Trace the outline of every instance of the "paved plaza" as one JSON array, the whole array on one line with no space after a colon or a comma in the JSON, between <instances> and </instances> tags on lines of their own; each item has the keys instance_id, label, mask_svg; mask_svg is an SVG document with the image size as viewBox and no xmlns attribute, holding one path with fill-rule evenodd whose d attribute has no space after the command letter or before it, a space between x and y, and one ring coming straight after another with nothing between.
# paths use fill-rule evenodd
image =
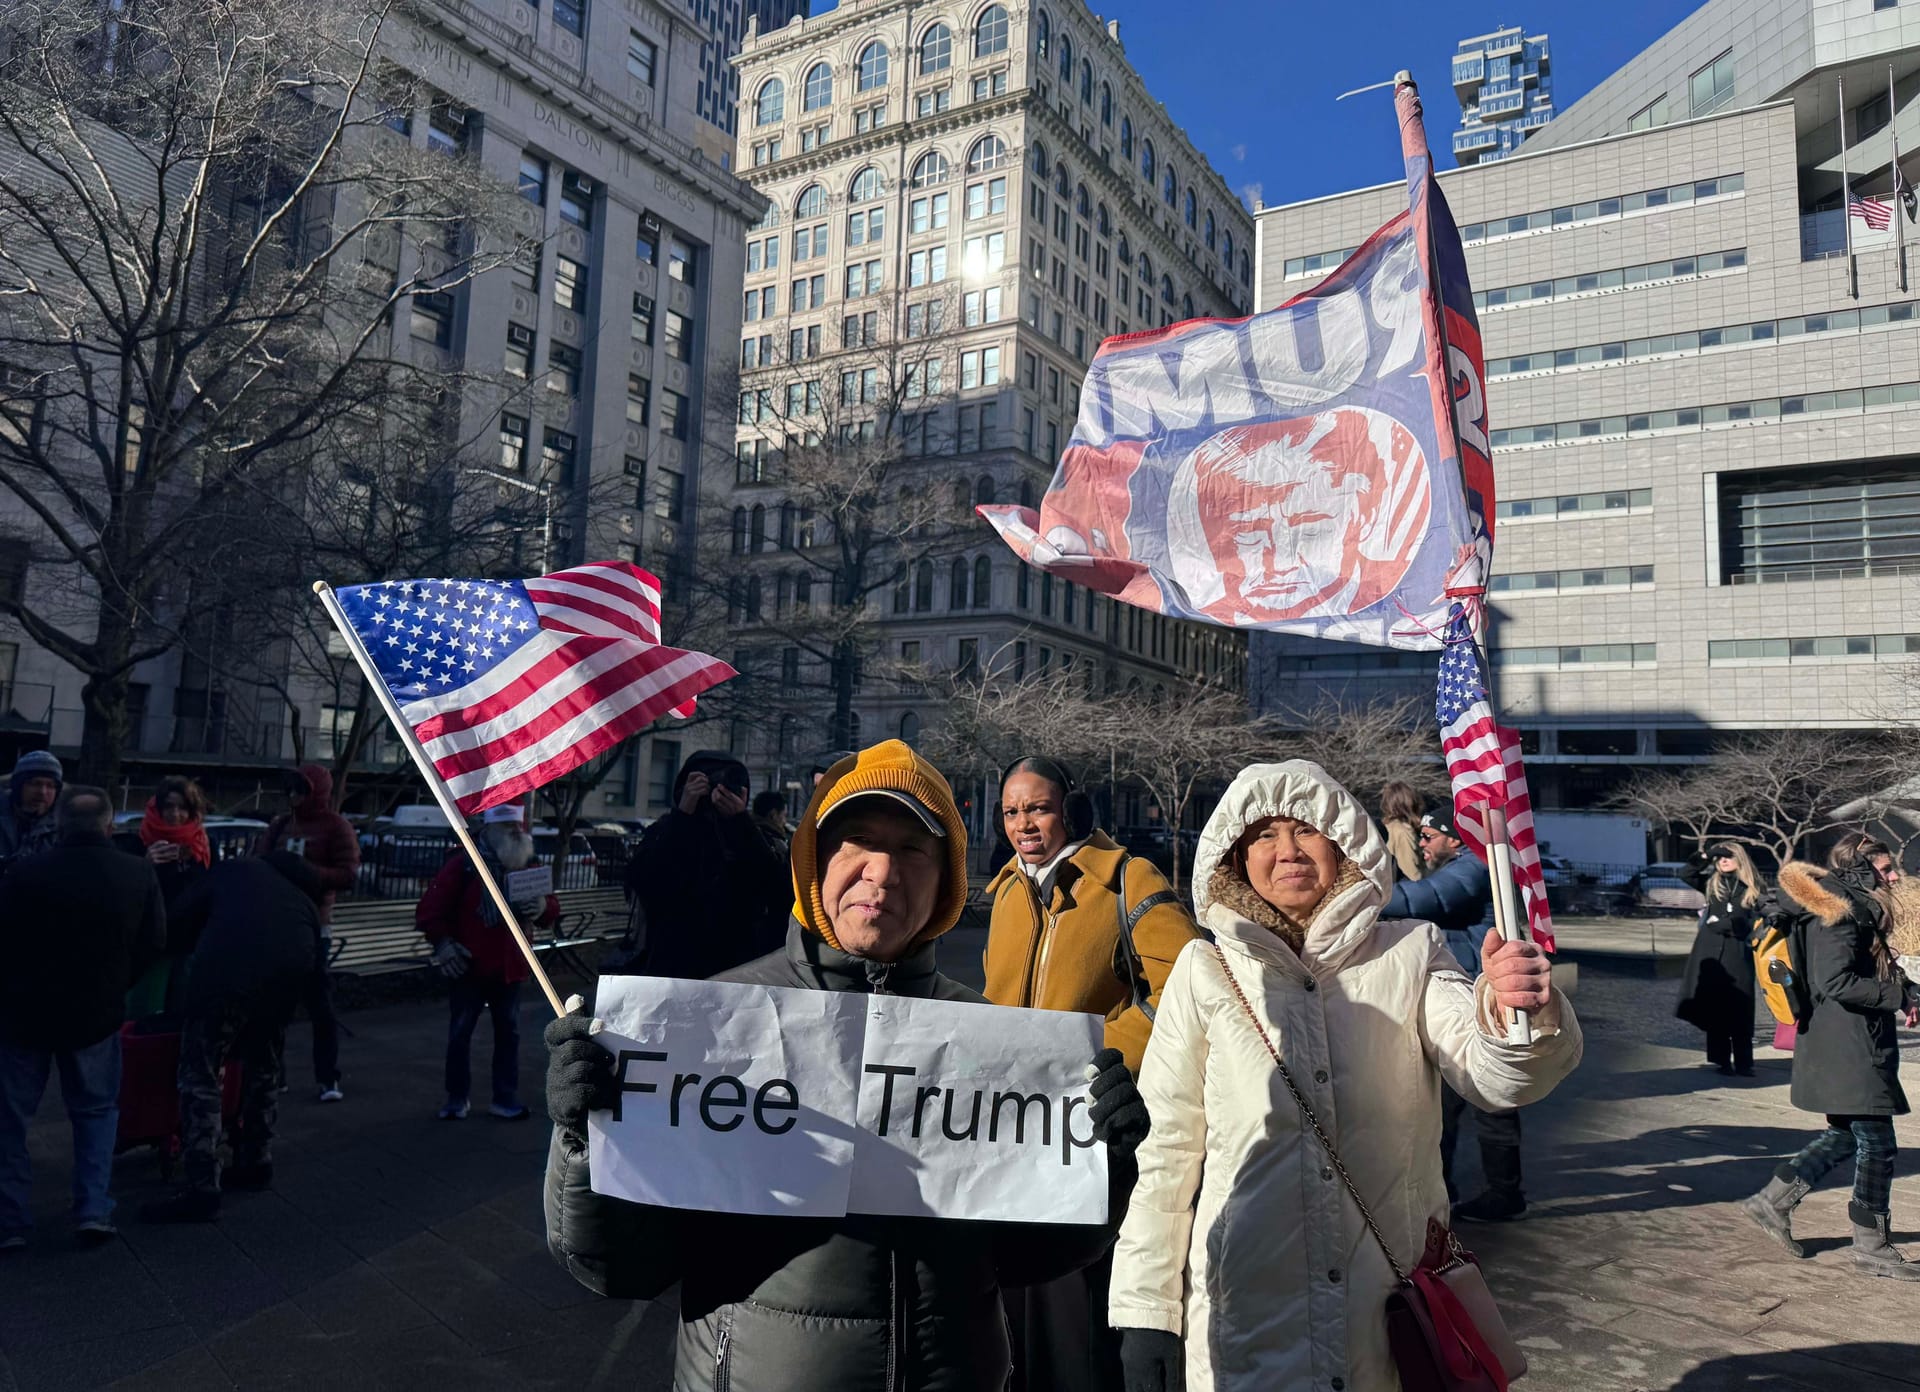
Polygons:
<instances>
[{"instance_id":1,"label":"paved plaza","mask_svg":"<svg viewBox=\"0 0 1920 1392\"><path fill-rule=\"evenodd\" d=\"M144 1227L133 1210L161 1189L151 1154L129 1153L117 1169L124 1239L96 1252L71 1247L62 1220L67 1142L58 1096L49 1097L34 1136L41 1230L31 1250L0 1260L0 1392L78 1389L467 1388L666 1389L675 1314L670 1305L598 1302L551 1263L542 1239L538 1184L548 1131L543 1123L436 1122L444 1006L424 998L347 1013L346 1103L323 1108L302 1085L285 1098L274 1191L231 1198L217 1225ZM1859 1392L1920 1387L1920 1290L1853 1276L1846 1248L1845 1190L1836 1177L1803 1204L1797 1224L1815 1255L1798 1264L1777 1253L1732 1207L1813 1129L1787 1102L1788 1056L1761 1047L1755 1080L1723 1079L1702 1067L1694 1033L1672 1019L1671 933L1567 926L1589 1046L1580 1071L1526 1118L1530 1213L1524 1222L1468 1232L1532 1361L1531 1392L1676 1389L1680 1392ZM1895 1230L1920 1254L1920 1180L1909 1167L1894 1189ZM536 996L526 1004L524 1066L533 1097L543 1063ZM977 981L979 934L955 933L943 954L952 969ZM307 1036L298 1025L289 1044L290 1075L303 1079ZM1899 1122L1902 1148L1920 1153L1920 1120Z\"/></svg>"}]
</instances>

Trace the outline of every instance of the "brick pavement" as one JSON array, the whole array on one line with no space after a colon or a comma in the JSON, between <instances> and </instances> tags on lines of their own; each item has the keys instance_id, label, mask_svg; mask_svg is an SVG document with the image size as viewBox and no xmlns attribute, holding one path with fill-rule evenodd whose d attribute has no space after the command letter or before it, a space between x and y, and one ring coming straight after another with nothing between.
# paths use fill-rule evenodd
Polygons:
<instances>
[{"instance_id":1,"label":"brick pavement","mask_svg":"<svg viewBox=\"0 0 1920 1392\"><path fill-rule=\"evenodd\" d=\"M275 1191L232 1198L218 1225L151 1229L131 1215L140 1200L159 1191L151 1158L136 1152L118 1166L125 1240L91 1253L70 1247L61 1222L66 1152L64 1117L50 1097L34 1136L42 1232L32 1251L0 1261L0 1392L113 1387L146 1389L463 1387L665 1389L674 1317L671 1306L598 1302L552 1265L541 1237L538 1188L546 1128L475 1117L461 1124L434 1121L444 1008L435 1000L354 1011L344 1052L349 1100L323 1108L300 1086L286 1098ZM1692 1032L1670 1018L1675 983L1635 973L1632 959L1587 958L1576 999L1589 1034L1588 1060L1572 1082L1528 1115L1528 1220L1471 1234L1535 1369L1521 1387L1543 1392L1655 1389L1796 1392L1920 1388L1920 1291L1851 1275L1845 1254L1844 1186L1832 1182L1807 1201L1800 1224L1817 1255L1792 1263L1747 1227L1730 1203L1762 1182L1773 1158L1797 1147L1813 1120L1786 1105L1786 1059L1762 1048L1758 1080L1724 1080L1700 1068ZM1920 1256L1920 1180L1908 1174L1895 1185L1895 1222ZM947 962L977 979L978 935L956 935ZM539 1010L525 1009L527 1081L537 1083ZM306 1032L297 1026L288 1054L300 1079ZM1920 1123L1899 1127L1909 1154L1920 1147Z\"/></svg>"}]
</instances>

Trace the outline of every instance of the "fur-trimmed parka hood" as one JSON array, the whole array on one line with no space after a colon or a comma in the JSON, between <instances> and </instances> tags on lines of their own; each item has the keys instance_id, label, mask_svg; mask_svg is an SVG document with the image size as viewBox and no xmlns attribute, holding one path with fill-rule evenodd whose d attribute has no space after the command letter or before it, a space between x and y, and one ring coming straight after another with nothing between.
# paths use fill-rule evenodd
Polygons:
<instances>
[{"instance_id":1,"label":"fur-trimmed parka hood","mask_svg":"<svg viewBox=\"0 0 1920 1392\"><path fill-rule=\"evenodd\" d=\"M1794 860L1786 863L1780 869L1778 880L1780 891L1791 901L1826 924L1833 925L1852 915L1856 907L1856 895L1852 888L1837 878L1831 870L1805 861Z\"/></svg>"}]
</instances>

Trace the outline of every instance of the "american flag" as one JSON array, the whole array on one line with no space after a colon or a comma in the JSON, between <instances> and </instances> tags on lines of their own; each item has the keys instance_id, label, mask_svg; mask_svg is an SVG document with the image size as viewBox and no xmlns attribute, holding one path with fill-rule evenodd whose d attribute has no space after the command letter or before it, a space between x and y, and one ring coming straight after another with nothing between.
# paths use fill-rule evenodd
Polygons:
<instances>
[{"instance_id":1,"label":"american flag","mask_svg":"<svg viewBox=\"0 0 1920 1392\"><path fill-rule=\"evenodd\" d=\"M1891 225L1892 209L1888 202L1875 198L1864 198L1858 195L1850 195L1848 211L1850 217L1861 219L1870 230L1885 230Z\"/></svg>"},{"instance_id":2,"label":"american flag","mask_svg":"<svg viewBox=\"0 0 1920 1392\"><path fill-rule=\"evenodd\" d=\"M1446 632L1447 644L1439 664L1436 709L1453 793L1455 822L1465 844L1484 861L1488 860L1485 808L1505 804L1512 865L1535 941L1550 952L1555 944L1517 732L1496 724L1465 611L1458 609Z\"/></svg>"},{"instance_id":3,"label":"american flag","mask_svg":"<svg viewBox=\"0 0 1920 1392\"><path fill-rule=\"evenodd\" d=\"M735 675L733 668L706 654L660 646L659 582L647 572L624 562L595 562L524 580L394 580L336 590L342 611L462 811L471 815L553 781L671 711L690 712L696 695Z\"/></svg>"}]
</instances>

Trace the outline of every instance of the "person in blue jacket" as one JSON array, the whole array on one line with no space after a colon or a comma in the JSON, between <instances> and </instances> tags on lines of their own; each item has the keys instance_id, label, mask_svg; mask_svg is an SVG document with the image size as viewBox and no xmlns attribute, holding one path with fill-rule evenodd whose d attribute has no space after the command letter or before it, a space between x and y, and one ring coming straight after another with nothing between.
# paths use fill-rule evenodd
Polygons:
<instances>
[{"instance_id":1,"label":"person in blue jacket","mask_svg":"<svg viewBox=\"0 0 1920 1392\"><path fill-rule=\"evenodd\" d=\"M1485 864L1464 849L1449 806L1424 813L1417 839L1428 871L1422 879L1398 881L1380 917L1428 920L1440 928L1450 950L1471 977L1480 974L1480 944L1494 923L1491 876ZM1472 1221L1505 1221L1520 1217L1525 1210L1520 1149L1521 1132L1519 1111L1486 1112L1472 1106L1450 1088L1443 1088L1442 1163L1449 1196L1458 1197L1451 1170L1461 1113L1472 1110L1478 1133L1486 1192L1453 1208L1454 1218Z\"/></svg>"}]
</instances>

